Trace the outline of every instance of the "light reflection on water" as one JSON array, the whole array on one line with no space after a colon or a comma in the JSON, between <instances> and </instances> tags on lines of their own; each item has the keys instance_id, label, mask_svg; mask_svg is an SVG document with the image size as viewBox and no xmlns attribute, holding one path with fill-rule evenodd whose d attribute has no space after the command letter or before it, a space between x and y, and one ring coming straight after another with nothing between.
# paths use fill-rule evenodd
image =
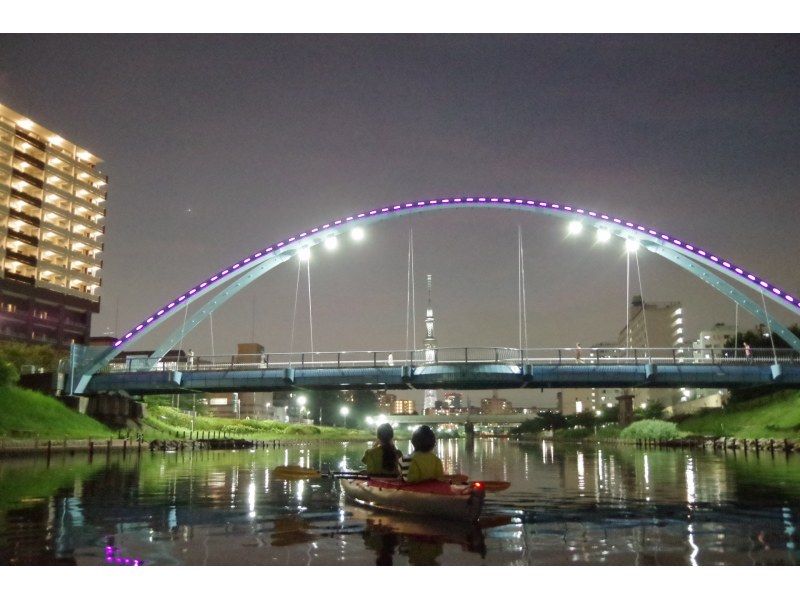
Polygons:
<instances>
[{"instance_id":1,"label":"light reflection on water","mask_svg":"<svg viewBox=\"0 0 800 598\"><path fill-rule=\"evenodd\" d=\"M90 463L84 455L0 461L0 564L167 564L469 564L797 564L800 503L800 456L694 452L591 445L519 444L492 438L468 446L462 441L441 441L438 449L449 469L469 474L474 479L508 479L512 485L507 492L488 495L480 527L370 512L345 501L338 483L327 478L287 481L271 477L269 469L282 463L335 469L358 464L367 443L311 444L254 451L116 455Z\"/></svg>"}]
</instances>

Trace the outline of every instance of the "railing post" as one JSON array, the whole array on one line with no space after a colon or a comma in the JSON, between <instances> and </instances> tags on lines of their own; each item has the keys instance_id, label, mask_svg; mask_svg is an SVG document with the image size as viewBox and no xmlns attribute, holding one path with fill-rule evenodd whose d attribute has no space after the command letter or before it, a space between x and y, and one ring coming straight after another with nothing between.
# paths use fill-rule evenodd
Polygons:
<instances>
[{"instance_id":1,"label":"railing post","mask_svg":"<svg viewBox=\"0 0 800 598\"><path fill-rule=\"evenodd\" d=\"M562 362L562 353L561 349L558 349L558 365L560 366Z\"/></svg>"},{"instance_id":2,"label":"railing post","mask_svg":"<svg viewBox=\"0 0 800 598\"><path fill-rule=\"evenodd\" d=\"M638 355L637 350L638 349L634 348L634 362L638 367Z\"/></svg>"},{"instance_id":3,"label":"railing post","mask_svg":"<svg viewBox=\"0 0 800 598\"><path fill-rule=\"evenodd\" d=\"M715 359L714 348L711 348L710 350L711 360L712 364L715 364Z\"/></svg>"},{"instance_id":4,"label":"railing post","mask_svg":"<svg viewBox=\"0 0 800 598\"><path fill-rule=\"evenodd\" d=\"M265 367L269 367L270 358L270 354L266 354L265 359Z\"/></svg>"},{"instance_id":5,"label":"railing post","mask_svg":"<svg viewBox=\"0 0 800 598\"><path fill-rule=\"evenodd\" d=\"M464 359L465 363L468 363L468 348L465 348L464 351Z\"/></svg>"},{"instance_id":6,"label":"railing post","mask_svg":"<svg viewBox=\"0 0 800 598\"><path fill-rule=\"evenodd\" d=\"M673 347L671 350L672 354L673 364L676 364L676 351Z\"/></svg>"},{"instance_id":7,"label":"railing post","mask_svg":"<svg viewBox=\"0 0 800 598\"><path fill-rule=\"evenodd\" d=\"M495 363L499 363L499 352L498 348L496 348L494 349L495 353Z\"/></svg>"},{"instance_id":8,"label":"railing post","mask_svg":"<svg viewBox=\"0 0 800 598\"><path fill-rule=\"evenodd\" d=\"M373 351L373 367L377 367L377 352L375 351Z\"/></svg>"},{"instance_id":9,"label":"railing post","mask_svg":"<svg viewBox=\"0 0 800 598\"><path fill-rule=\"evenodd\" d=\"M439 349L435 347L434 352L434 363L437 364L439 363L438 357L438 353Z\"/></svg>"},{"instance_id":10,"label":"railing post","mask_svg":"<svg viewBox=\"0 0 800 598\"><path fill-rule=\"evenodd\" d=\"M341 352L338 352L337 355L337 368L341 368Z\"/></svg>"},{"instance_id":11,"label":"railing post","mask_svg":"<svg viewBox=\"0 0 800 598\"><path fill-rule=\"evenodd\" d=\"M305 352L301 353L301 368L305 367L304 366L304 363L305 353L303 353Z\"/></svg>"},{"instance_id":12,"label":"railing post","mask_svg":"<svg viewBox=\"0 0 800 598\"><path fill-rule=\"evenodd\" d=\"M600 361L600 351L598 348L595 352L595 363L597 367L599 367Z\"/></svg>"}]
</instances>

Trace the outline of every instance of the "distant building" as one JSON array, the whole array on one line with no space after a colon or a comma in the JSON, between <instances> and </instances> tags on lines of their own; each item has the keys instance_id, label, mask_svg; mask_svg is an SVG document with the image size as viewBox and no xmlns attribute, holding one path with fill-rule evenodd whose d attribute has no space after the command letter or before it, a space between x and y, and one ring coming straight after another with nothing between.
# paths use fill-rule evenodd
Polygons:
<instances>
[{"instance_id":1,"label":"distant building","mask_svg":"<svg viewBox=\"0 0 800 598\"><path fill-rule=\"evenodd\" d=\"M273 393L265 392L234 392L232 393L212 393L208 399L208 405L212 414L217 417L264 419L273 419L275 415L275 406L273 400ZM238 343L237 352L233 359L233 363L257 367L263 364L266 368L264 359L265 351L263 346L258 343Z\"/></svg>"},{"instance_id":2,"label":"distant building","mask_svg":"<svg viewBox=\"0 0 800 598\"><path fill-rule=\"evenodd\" d=\"M709 329L700 331L698 338L692 345L694 352L693 358L710 359L711 355L710 349L721 349L725 347L726 343L734 341L735 331L733 326L726 325L725 323L717 323Z\"/></svg>"},{"instance_id":3,"label":"distant building","mask_svg":"<svg viewBox=\"0 0 800 598\"><path fill-rule=\"evenodd\" d=\"M99 311L102 262L107 177L96 168L102 160L80 147L7 107L0 104L0 263L0 339L50 344L67 348L72 342L86 344L90 337L91 315Z\"/></svg>"},{"instance_id":4,"label":"distant building","mask_svg":"<svg viewBox=\"0 0 800 598\"><path fill-rule=\"evenodd\" d=\"M734 327L720 322L708 329L700 332L697 339L693 344L693 353L692 358L696 360L708 361L722 357L722 351L730 341L732 345L737 331ZM722 403L727 402L730 393L727 389L711 388L701 388L695 389L681 388L680 402L684 402L693 399L717 395Z\"/></svg>"},{"instance_id":5,"label":"distant building","mask_svg":"<svg viewBox=\"0 0 800 598\"><path fill-rule=\"evenodd\" d=\"M392 402L390 415L412 415L416 413L415 401L408 399L401 399L395 398Z\"/></svg>"},{"instance_id":6,"label":"distant building","mask_svg":"<svg viewBox=\"0 0 800 598\"><path fill-rule=\"evenodd\" d=\"M442 402L445 409L451 410L460 409L462 405L463 393L450 391L445 393L444 394Z\"/></svg>"},{"instance_id":7,"label":"distant building","mask_svg":"<svg viewBox=\"0 0 800 598\"><path fill-rule=\"evenodd\" d=\"M491 398L485 398L481 400L481 412L486 415L501 415L510 413L513 409L511 402L498 396L498 391L494 390Z\"/></svg>"},{"instance_id":8,"label":"distant building","mask_svg":"<svg viewBox=\"0 0 800 598\"><path fill-rule=\"evenodd\" d=\"M380 391L377 393L378 411L380 413L387 414L387 415L391 414L394 407L394 403L398 397L395 394L387 393L384 391Z\"/></svg>"},{"instance_id":9,"label":"distant building","mask_svg":"<svg viewBox=\"0 0 800 598\"><path fill-rule=\"evenodd\" d=\"M620 348L634 348L638 350L644 348L654 349L653 354L657 354L657 350L673 349L677 360L689 359L691 352L686 350L688 346L683 307L679 301L645 303L640 296L636 295L632 298L629 325L620 331L618 339ZM638 408L652 402L660 402L666 407L680 401L681 393L673 389L628 388L623 390L625 394L635 395L634 406Z\"/></svg>"}]
</instances>

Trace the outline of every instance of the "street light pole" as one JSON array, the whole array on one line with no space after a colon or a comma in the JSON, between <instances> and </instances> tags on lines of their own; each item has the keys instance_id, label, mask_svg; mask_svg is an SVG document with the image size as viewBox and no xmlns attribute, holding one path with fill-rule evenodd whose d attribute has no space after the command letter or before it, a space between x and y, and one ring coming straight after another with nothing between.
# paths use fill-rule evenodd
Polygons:
<instances>
[{"instance_id":1,"label":"street light pole","mask_svg":"<svg viewBox=\"0 0 800 598\"><path fill-rule=\"evenodd\" d=\"M346 422L347 416L349 413L349 408L346 406L342 406L340 409L340 413L343 417L343 427L346 427Z\"/></svg>"}]
</instances>

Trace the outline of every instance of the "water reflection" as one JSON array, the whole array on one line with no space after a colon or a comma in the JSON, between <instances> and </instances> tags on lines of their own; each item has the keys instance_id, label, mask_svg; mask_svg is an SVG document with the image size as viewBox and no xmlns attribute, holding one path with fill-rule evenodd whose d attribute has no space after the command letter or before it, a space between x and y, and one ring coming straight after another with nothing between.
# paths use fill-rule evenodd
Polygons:
<instances>
[{"instance_id":1,"label":"water reflection","mask_svg":"<svg viewBox=\"0 0 800 598\"><path fill-rule=\"evenodd\" d=\"M116 455L92 461L80 456L0 461L0 564L323 564L556 564L579 563L632 564L796 564L798 560L798 508L800 504L800 457L763 453L759 456L585 445L557 446L549 442L521 445L495 439L466 444L453 440L440 442L439 450L449 470L465 472L475 479L509 479L510 491L488 495L481 527L465 526L406 518L365 510L345 502L339 484L329 479L278 480L270 476L270 468L280 464L335 468L358 463L366 445L359 443L305 445L255 451Z\"/></svg>"}]
</instances>

